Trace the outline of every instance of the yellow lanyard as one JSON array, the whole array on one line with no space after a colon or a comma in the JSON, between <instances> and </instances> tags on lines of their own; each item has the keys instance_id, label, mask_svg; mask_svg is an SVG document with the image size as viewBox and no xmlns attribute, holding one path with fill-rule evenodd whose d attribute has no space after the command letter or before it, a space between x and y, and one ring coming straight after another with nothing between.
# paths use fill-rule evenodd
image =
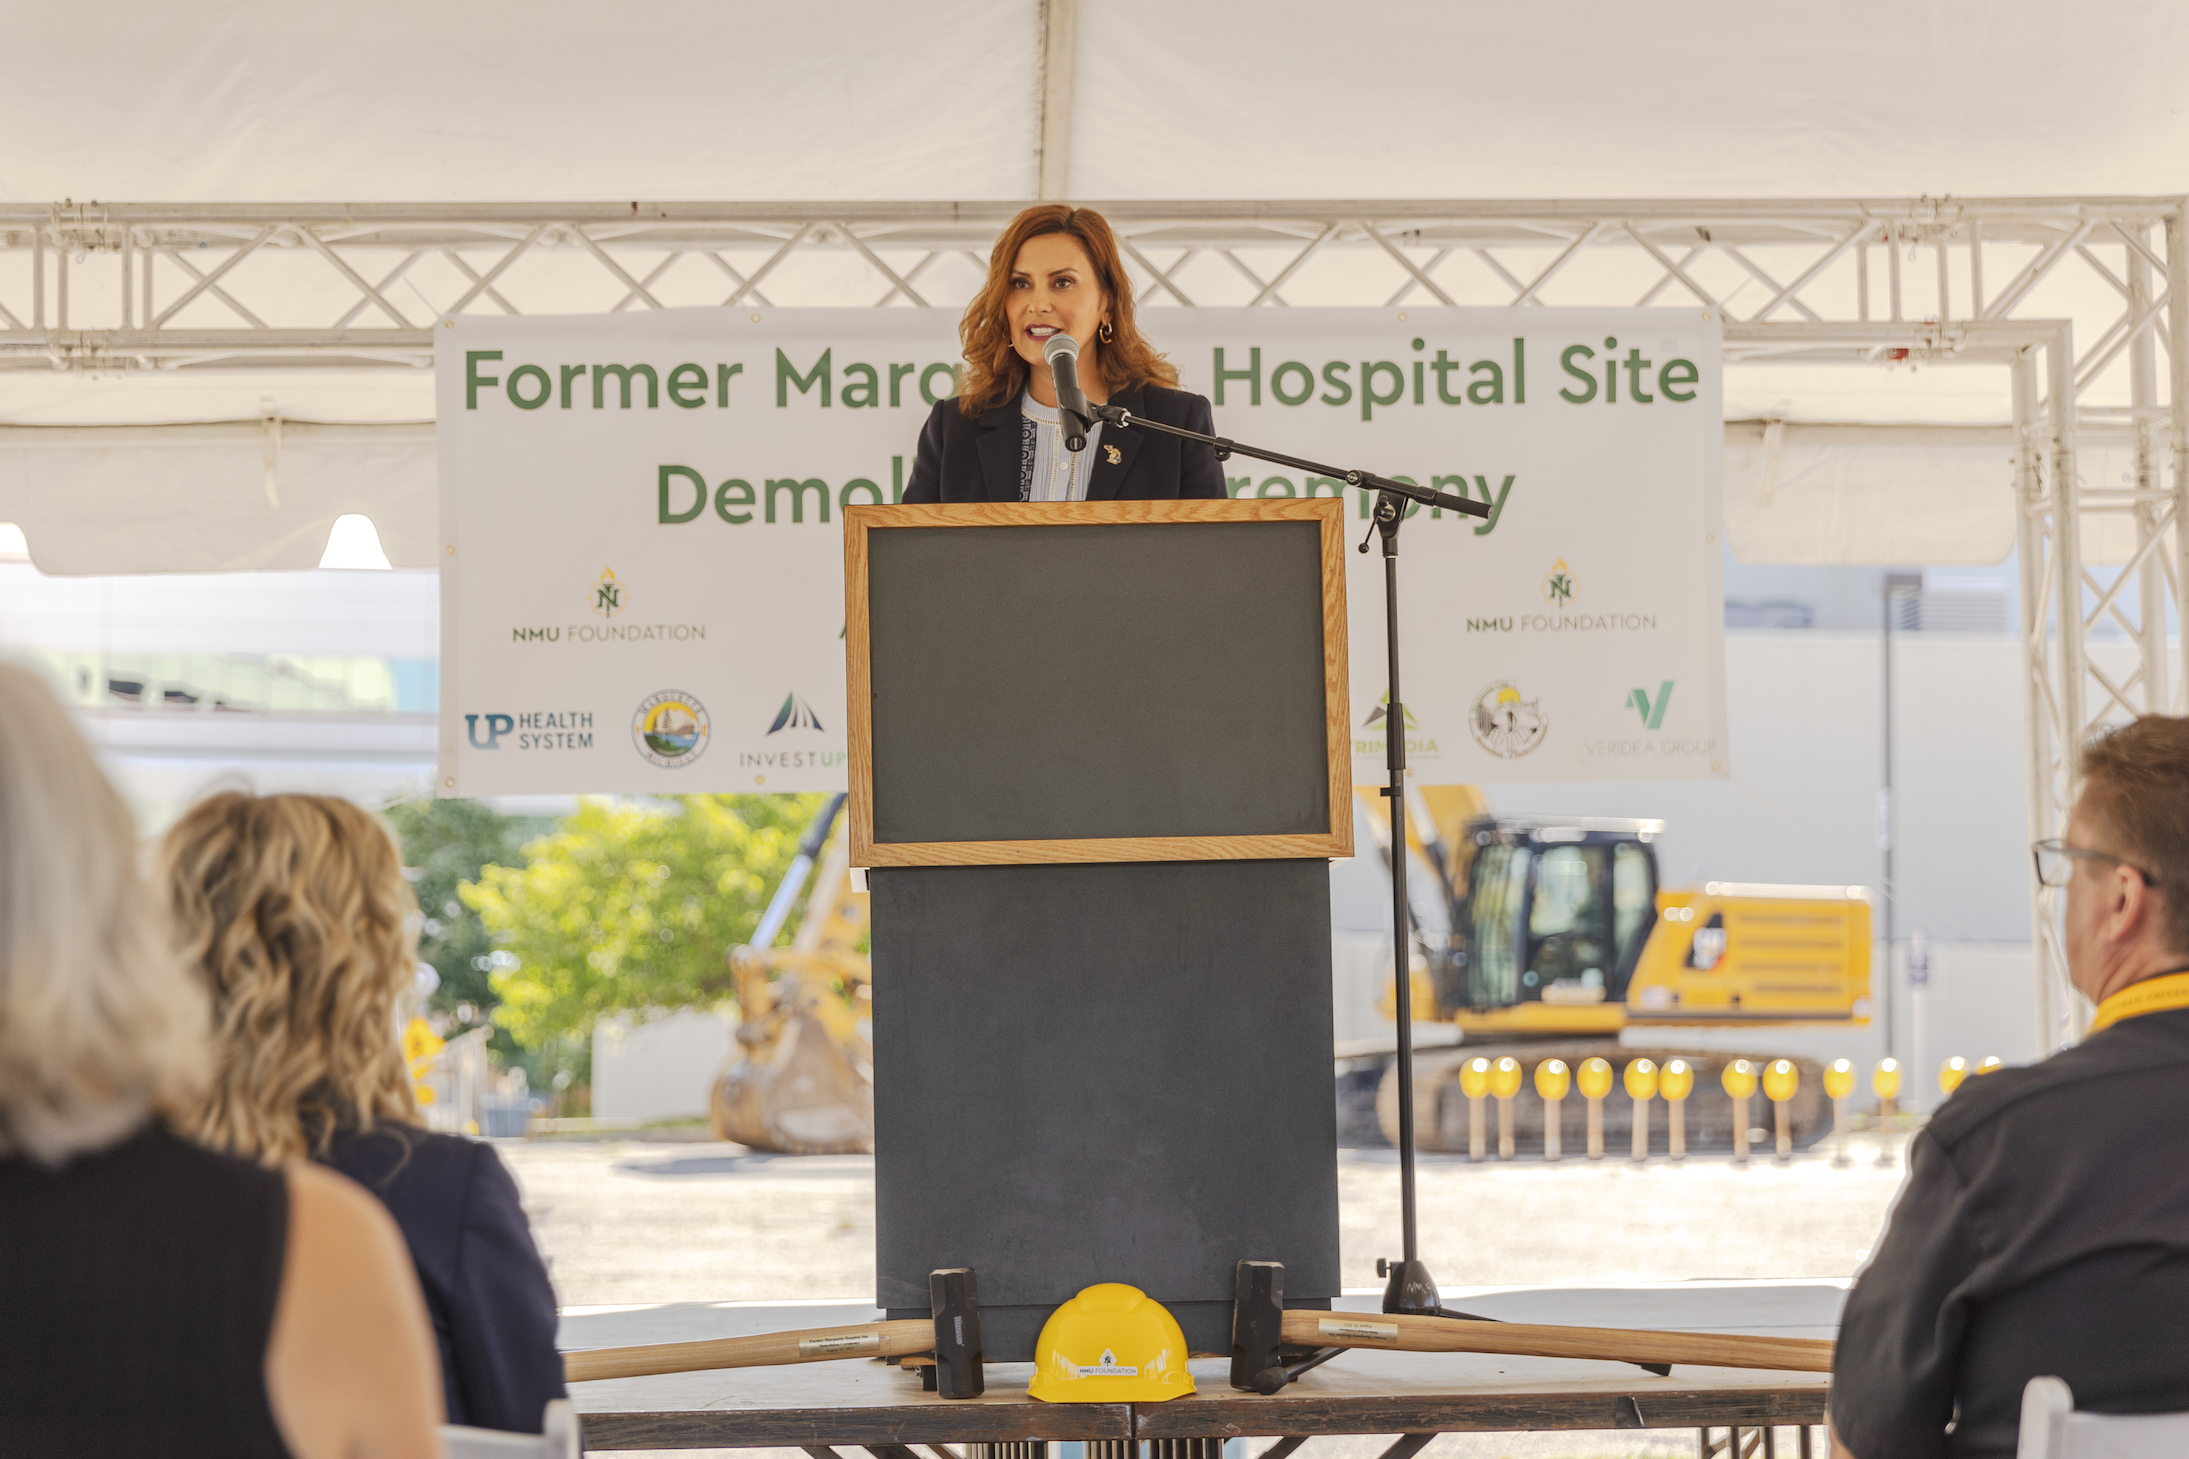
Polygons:
<instances>
[{"instance_id":1,"label":"yellow lanyard","mask_svg":"<svg viewBox=\"0 0 2189 1459\"><path fill-rule=\"evenodd\" d=\"M2189 969L2157 976L2135 983L2108 997L2097 1007L2089 1031L2095 1033L2124 1020L2155 1012L2189 1007Z\"/></svg>"}]
</instances>

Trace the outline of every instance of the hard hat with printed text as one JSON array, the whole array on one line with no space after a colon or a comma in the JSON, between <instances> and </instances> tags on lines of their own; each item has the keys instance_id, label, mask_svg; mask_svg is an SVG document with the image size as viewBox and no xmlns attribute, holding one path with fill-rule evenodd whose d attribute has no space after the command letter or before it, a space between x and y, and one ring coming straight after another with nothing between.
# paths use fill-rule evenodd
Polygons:
<instances>
[{"instance_id":1,"label":"hard hat with printed text","mask_svg":"<svg viewBox=\"0 0 2189 1459\"><path fill-rule=\"evenodd\" d=\"M1196 1392L1187 1364L1189 1351L1176 1318L1137 1288L1122 1283L1104 1283L1089 1287L1057 1308L1044 1325L1037 1344L1037 1370L1028 1391L1038 1401L1115 1403L1160 1402Z\"/></svg>"}]
</instances>

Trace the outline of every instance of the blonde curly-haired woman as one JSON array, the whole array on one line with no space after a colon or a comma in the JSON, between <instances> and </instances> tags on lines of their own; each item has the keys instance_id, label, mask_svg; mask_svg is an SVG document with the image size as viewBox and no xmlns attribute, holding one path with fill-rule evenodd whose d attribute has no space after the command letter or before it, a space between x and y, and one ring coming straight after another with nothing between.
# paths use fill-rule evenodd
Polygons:
<instances>
[{"instance_id":1,"label":"blonde curly-haired woman","mask_svg":"<svg viewBox=\"0 0 2189 1459\"><path fill-rule=\"evenodd\" d=\"M268 1168L205 1150L175 1133L195 1111L206 1068L206 999L170 952L157 905L140 875L132 818L42 680L0 664L0 1355L0 1452L92 1459L129 1455L395 1459L438 1454L438 1401L426 1314L393 1222L348 1180L300 1162Z\"/></svg>"},{"instance_id":2,"label":"blonde curly-haired woman","mask_svg":"<svg viewBox=\"0 0 2189 1459\"><path fill-rule=\"evenodd\" d=\"M353 804L330 796L226 792L192 806L163 838L163 859L172 917L185 959L211 995L217 1065L194 1132L206 1144L272 1165L309 1158L340 1171L381 1197L409 1245L439 1346L450 1423L539 1433L546 1403L564 1395L555 1299L512 1179L490 1145L424 1130L398 1028L402 999L414 980L416 908L396 847L381 821Z\"/></svg>"}]
</instances>

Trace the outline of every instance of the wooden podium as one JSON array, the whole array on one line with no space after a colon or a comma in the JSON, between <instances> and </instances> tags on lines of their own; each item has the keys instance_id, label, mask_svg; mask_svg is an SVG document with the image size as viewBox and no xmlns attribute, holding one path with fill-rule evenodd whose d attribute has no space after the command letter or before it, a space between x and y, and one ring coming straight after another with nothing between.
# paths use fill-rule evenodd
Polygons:
<instances>
[{"instance_id":1,"label":"wooden podium","mask_svg":"<svg viewBox=\"0 0 2189 1459\"><path fill-rule=\"evenodd\" d=\"M1086 1285L1120 1280L1169 1306L1195 1352L1227 1352L1236 1261L1283 1261L1289 1306L1326 1307L1339 1290L1327 859L1352 854L1342 503L1339 499L852 507L845 512L852 863L871 868L877 1191L877 1304L893 1317L928 1313L928 1272L957 1265L977 1269L988 1359L1026 1362L1047 1314Z\"/></svg>"}]
</instances>

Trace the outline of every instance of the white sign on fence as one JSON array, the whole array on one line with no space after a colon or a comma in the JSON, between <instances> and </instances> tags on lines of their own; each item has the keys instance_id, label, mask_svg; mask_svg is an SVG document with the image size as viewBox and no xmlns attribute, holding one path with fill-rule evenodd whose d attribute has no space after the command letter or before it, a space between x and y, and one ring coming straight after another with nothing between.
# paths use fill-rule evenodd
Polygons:
<instances>
[{"instance_id":1,"label":"white sign on fence","mask_svg":"<svg viewBox=\"0 0 2189 1459\"><path fill-rule=\"evenodd\" d=\"M439 790L444 794L840 790L846 777L841 510L899 497L929 408L955 389L956 317L926 310L705 310L580 317L462 317L438 332L437 383L444 578ZM1410 766L1424 783L1725 777L1728 773L1722 666L1720 329L1708 310L1147 310L1142 324L1192 389L1213 399L1219 433L1293 455L1405 478L1488 503L1486 520L1416 508L1401 536L1402 685ZM1383 559L1376 549L1349 559L1355 770L1364 783L1382 779L1385 744ZM1233 457L1224 466L1233 496L1351 495L1348 519L1367 534L1369 499L1336 480Z\"/></svg>"}]
</instances>

